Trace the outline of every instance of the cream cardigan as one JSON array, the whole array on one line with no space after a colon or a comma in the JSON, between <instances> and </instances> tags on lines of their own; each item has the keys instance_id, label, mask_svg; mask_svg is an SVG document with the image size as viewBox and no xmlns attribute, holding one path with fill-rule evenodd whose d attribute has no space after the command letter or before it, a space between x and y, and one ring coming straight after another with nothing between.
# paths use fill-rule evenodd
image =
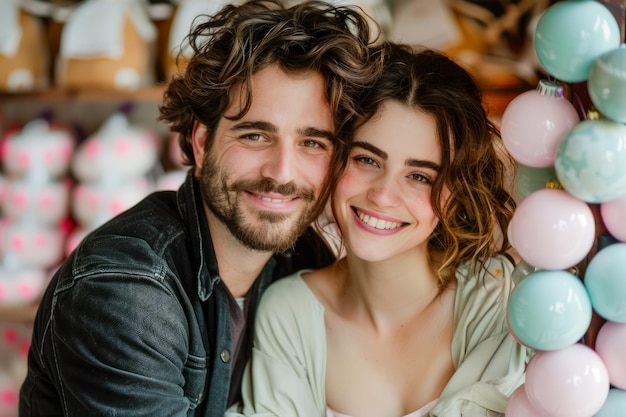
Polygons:
<instances>
[{"instance_id":1,"label":"cream cardigan","mask_svg":"<svg viewBox=\"0 0 626 417\"><path fill-rule=\"evenodd\" d=\"M245 373L242 388L243 402L228 409L226 417L248 416L265 417L322 417L326 415L325 385L326 351L324 308L301 278L303 271L272 284L263 297L257 314L253 354ZM456 371L442 393L438 402L428 415L434 417L490 417L503 415L509 395L524 381L525 367L533 352L517 343L508 330L506 318L508 298L513 288L511 277L513 266L504 256L496 256L486 264L488 272L482 271L479 276L468 277L466 268L459 269L456 275L458 282L454 310L455 327L452 344L453 361Z\"/></svg>"}]
</instances>

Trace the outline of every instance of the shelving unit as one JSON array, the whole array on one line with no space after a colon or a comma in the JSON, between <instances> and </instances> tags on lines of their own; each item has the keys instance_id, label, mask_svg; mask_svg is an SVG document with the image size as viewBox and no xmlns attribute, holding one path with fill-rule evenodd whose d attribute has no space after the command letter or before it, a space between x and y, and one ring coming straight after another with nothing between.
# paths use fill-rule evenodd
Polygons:
<instances>
[{"instance_id":1,"label":"shelving unit","mask_svg":"<svg viewBox=\"0 0 626 417\"><path fill-rule=\"evenodd\" d=\"M0 93L0 124L17 123L24 123L44 114L48 114L54 120L80 129L85 136L94 132L109 115L123 106L130 108L128 115L130 123L137 123L153 129L157 134L166 135L167 131L166 127L157 121L158 107L161 102L165 86L161 83L134 91L95 91L52 89L40 92L14 93Z\"/></svg>"}]
</instances>

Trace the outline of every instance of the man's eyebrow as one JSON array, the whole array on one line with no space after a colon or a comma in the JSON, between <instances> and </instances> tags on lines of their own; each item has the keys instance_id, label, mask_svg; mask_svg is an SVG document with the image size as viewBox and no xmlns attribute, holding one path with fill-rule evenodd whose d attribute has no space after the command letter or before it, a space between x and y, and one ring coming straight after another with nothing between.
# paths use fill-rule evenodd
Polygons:
<instances>
[{"instance_id":1,"label":"man's eyebrow","mask_svg":"<svg viewBox=\"0 0 626 417\"><path fill-rule=\"evenodd\" d=\"M442 171L440 165L428 160L424 160L414 159L409 158L405 160L405 165L411 167L417 167L428 168L438 172ZM371 152L377 156L384 160L388 160L388 154L384 151L368 142L357 141L352 144L353 147L359 147Z\"/></svg>"},{"instance_id":2,"label":"man's eyebrow","mask_svg":"<svg viewBox=\"0 0 626 417\"><path fill-rule=\"evenodd\" d=\"M231 129L235 131L248 130L258 130L273 133L278 133L278 128L274 124L262 121L244 121L234 125ZM315 137L324 138L330 141L334 141L334 135L331 131L309 127L308 128L298 129L298 134L308 137Z\"/></svg>"},{"instance_id":3,"label":"man's eyebrow","mask_svg":"<svg viewBox=\"0 0 626 417\"><path fill-rule=\"evenodd\" d=\"M330 141L334 141L335 135L331 131L309 127L310 128L298 129L298 133L306 137L313 137L324 138Z\"/></svg>"},{"instance_id":4,"label":"man's eyebrow","mask_svg":"<svg viewBox=\"0 0 626 417\"><path fill-rule=\"evenodd\" d=\"M278 128L274 125L270 123L261 121L245 121L236 124L232 126L231 130L260 130L274 133L278 131Z\"/></svg>"}]
</instances>

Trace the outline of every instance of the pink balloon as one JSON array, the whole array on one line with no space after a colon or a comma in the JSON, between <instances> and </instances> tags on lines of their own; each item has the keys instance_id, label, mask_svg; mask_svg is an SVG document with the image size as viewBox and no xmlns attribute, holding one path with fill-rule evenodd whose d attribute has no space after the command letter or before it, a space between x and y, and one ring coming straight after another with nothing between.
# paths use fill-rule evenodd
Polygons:
<instances>
[{"instance_id":1,"label":"pink balloon","mask_svg":"<svg viewBox=\"0 0 626 417\"><path fill-rule=\"evenodd\" d=\"M588 253L593 245L595 234L595 225L593 213L586 203L572 196L565 191L556 189L542 189L532 193L522 200L515 211L509 226L509 234L512 244L520 256L529 264L538 268L551 270L566 269L578 264Z\"/></svg>"},{"instance_id":2,"label":"pink balloon","mask_svg":"<svg viewBox=\"0 0 626 417\"><path fill-rule=\"evenodd\" d=\"M505 416L508 417L549 417L535 409L530 402L527 396L524 383L521 386L517 388L509 398L506 409Z\"/></svg>"},{"instance_id":3,"label":"pink balloon","mask_svg":"<svg viewBox=\"0 0 626 417\"><path fill-rule=\"evenodd\" d=\"M610 383L619 389L626 390L626 323L619 323L606 321L598 333L595 346L596 351L603 361L607 368L609 377Z\"/></svg>"},{"instance_id":4,"label":"pink balloon","mask_svg":"<svg viewBox=\"0 0 626 417\"><path fill-rule=\"evenodd\" d=\"M562 87L557 83L541 80L536 90L527 91L516 97L510 102L503 113L501 123L501 132L504 145L512 156L519 162L530 167L548 167L553 165L557 147L564 134L581 121L573 105L562 96Z\"/></svg>"},{"instance_id":5,"label":"pink balloon","mask_svg":"<svg viewBox=\"0 0 626 417\"><path fill-rule=\"evenodd\" d=\"M601 217L605 227L613 237L622 242L626 242L626 194L622 195L622 196L612 200L601 203L600 207Z\"/></svg>"},{"instance_id":6,"label":"pink balloon","mask_svg":"<svg viewBox=\"0 0 626 417\"><path fill-rule=\"evenodd\" d=\"M577 343L560 350L552 351L538 351L528 364L525 385L525 390L531 405L541 413L554 417L591 417L601 408L607 398L610 387L607 369L599 355L591 347Z\"/></svg>"}]
</instances>

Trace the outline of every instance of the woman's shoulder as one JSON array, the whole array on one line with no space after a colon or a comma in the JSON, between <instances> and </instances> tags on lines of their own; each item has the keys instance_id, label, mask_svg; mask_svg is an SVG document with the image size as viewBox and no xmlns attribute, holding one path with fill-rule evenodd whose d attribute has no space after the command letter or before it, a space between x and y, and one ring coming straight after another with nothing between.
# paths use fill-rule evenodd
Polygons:
<instances>
[{"instance_id":1,"label":"woman's shoulder","mask_svg":"<svg viewBox=\"0 0 626 417\"><path fill-rule=\"evenodd\" d=\"M455 305L455 315L457 323L464 322L482 323L480 327L489 323L498 327L502 326L506 313L509 297L513 289L512 273L514 268L513 264L505 255L497 255L487 260L478 270L473 269L467 265L457 271L457 285ZM496 321L500 325L495 325Z\"/></svg>"},{"instance_id":2,"label":"woman's shoulder","mask_svg":"<svg viewBox=\"0 0 626 417\"><path fill-rule=\"evenodd\" d=\"M268 314L272 315L284 313L288 311L298 313L312 307L319 308L319 302L302 277L312 271L308 269L303 269L276 281L267 288L259 304L259 315Z\"/></svg>"},{"instance_id":3,"label":"woman's shoulder","mask_svg":"<svg viewBox=\"0 0 626 417\"><path fill-rule=\"evenodd\" d=\"M508 294L512 289L513 284L512 277L514 266L510 259L504 255L495 255L485 261L482 265L476 266L468 263L463 265L457 270L456 277L458 284L458 292L466 293L466 296L475 293L495 292L504 291Z\"/></svg>"},{"instance_id":4,"label":"woman's shoulder","mask_svg":"<svg viewBox=\"0 0 626 417\"><path fill-rule=\"evenodd\" d=\"M319 338L324 331L324 309L301 277L309 271L303 270L279 280L270 285L262 296L255 319L255 338L262 343L272 343L277 340L284 344L288 343L292 348L303 349L299 342L306 341L311 342L311 338Z\"/></svg>"},{"instance_id":5,"label":"woman's shoulder","mask_svg":"<svg viewBox=\"0 0 626 417\"><path fill-rule=\"evenodd\" d=\"M312 295L311 291L303 279L303 276L312 271L308 269L303 269L276 281L269 286L265 292L261 300L261 305L266 304L276 305L295 304L297 305L300 300L305 299L309 299Z\"/></svg>"}]
</instances>

